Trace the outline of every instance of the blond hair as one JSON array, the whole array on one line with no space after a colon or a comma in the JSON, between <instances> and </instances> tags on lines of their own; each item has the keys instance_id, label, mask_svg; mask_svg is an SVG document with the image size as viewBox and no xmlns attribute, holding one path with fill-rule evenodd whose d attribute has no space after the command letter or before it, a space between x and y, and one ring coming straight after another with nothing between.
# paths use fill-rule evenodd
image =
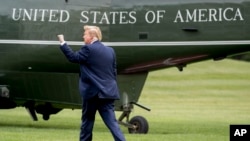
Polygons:
<instances>
[{"instance_id":1,"label":"blond hair","mask_svg":"<svg viewBox=\"0 0 250 141\"><path fill-rule=\"evenodd\" d=\"M86 31L87 30L88 30L91 36L96 37L100 42L102 39L102 34L100 28L96 26L92 26L86 25L82 28Z\"/></svg>"}]
</instances>

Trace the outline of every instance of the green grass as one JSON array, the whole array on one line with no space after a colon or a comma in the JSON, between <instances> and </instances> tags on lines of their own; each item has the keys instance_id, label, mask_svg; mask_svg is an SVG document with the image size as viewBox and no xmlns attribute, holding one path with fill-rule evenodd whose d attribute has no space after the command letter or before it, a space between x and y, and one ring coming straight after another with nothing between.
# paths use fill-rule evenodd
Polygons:
<instances>
[{"instance_id":1,"label":"green grass","mask_svg":"<svg viewBox=\"0 0 250 141\"><path fill-rule=\"evenodd\" d=\"M188 65L183 72L179 72L176 68L167 69L151 72L148 78L139 101L140 104L147 106L153 110L149 112L136 107L131 116L139 115L143 116L148 120L150 128L149 133L145 135L129 134L125 127L121 127L128 141L229 141L229 124L250 124L250 63L230 60L224 60L219 62L209 61ZM81 110L64 110L56 115L53 115L49 121L43 121L39 114L39 122L33 122L23 107L10 110L0 110L0 141L74 141L78 140ZM113 140L111 135L97 113L94 131L94 141L109 141ZM121 113L117 112L117 118Z\"/></svg>"}]
</instances>

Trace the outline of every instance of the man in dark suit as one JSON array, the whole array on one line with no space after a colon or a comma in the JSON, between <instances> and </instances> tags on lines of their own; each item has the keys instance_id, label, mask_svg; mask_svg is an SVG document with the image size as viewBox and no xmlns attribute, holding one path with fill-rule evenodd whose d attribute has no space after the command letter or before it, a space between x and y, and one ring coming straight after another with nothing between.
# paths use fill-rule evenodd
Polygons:
<instances>
[{"instance_id":1,"label":"man in dark suit","mask_svg":"<svg viewBox=\"0 0 250 141\"><path fill-rule=\"evenodd\" d=\"M111 132L115 140L116 141L125 141L124 135L121 131L118 123L115 117L114 108L114 101L119 98L119 92L116 80L116 64L115 53L113 49L102 44L101 42L102 36L100 28L96 26L84 26L84 33L83 37L85 44L81 49L75 52L68 46L64 39L64 35L58 35L58 38L61 44L60 48L68 60L71 62L80 64L79 90L82 97L82 119L80 135L80 141L92 141L92 132L94 124L96 111L99 112L104 122Z\"/></svg>"}]
</instances>

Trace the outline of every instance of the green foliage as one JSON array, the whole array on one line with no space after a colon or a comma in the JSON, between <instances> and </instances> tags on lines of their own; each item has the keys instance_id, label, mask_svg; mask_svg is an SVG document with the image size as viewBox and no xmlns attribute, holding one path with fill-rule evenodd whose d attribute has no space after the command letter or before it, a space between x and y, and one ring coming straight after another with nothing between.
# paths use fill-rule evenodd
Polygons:
<instances>
[{"instance_id":1,"label":"green foliage","mask_svg":"<svg viewBox=\"0 0 250 141\"><path fill-rule=\"evenodd\" d=\"M133 134L129 134L126 128L121 126L127 140L130 141L229 141L229 124L250 124L250 92L250 64L246 62L235 61L231 60L224 60L218 62L208 61L189 65L183 72L179 72L176 68L167 69L151 72L148 78L139 101L139 103L152 109L152 111L148 112L136 107L131 116L142 115L148 120L150 129L148 134L144 135ZM23 107L10 110L0 110L0 131L1 133L0 140L3 141L78 141L81 114L81 110L64 110L56 115L52 115L50 121L43 121L39 114L39 122L33 122ZM94 137L93 141L107 141L114 140L97 113L94 131ZM117 112L117 118L121 113Z\"/></svg>"}]
</instances>

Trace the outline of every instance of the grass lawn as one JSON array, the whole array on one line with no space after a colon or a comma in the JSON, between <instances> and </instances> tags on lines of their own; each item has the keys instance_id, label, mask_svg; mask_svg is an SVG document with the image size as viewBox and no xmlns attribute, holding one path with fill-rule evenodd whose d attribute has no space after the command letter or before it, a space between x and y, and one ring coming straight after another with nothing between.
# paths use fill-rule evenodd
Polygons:
<instances>
[{"instance_id":1,"label":"grass lawn","mask_svg":"<svg viewBox=\"0 0 250 141\"><path fill-rule=\"evenodd\" d=\"M199 63L188 65L183 72L179 72L176 68L165 69L152 72L149 75L141 96L139 103L152 109L149 112L136 107L130 117L138 115L144 116L149 121L149 133L141 135L128 133L127 128L121 126L127 141L229 141L229 124L250 124L250 63L246 62L236 61L227 59L222 61L215 62L211 60ZM9 110L0 110L0 141L78 141L81 112L80 110L64 110L56 115L52 115L49 121L43 121L41 116L38 114L39 122L33 122L23 107ZM114 139L104 125L97 113L93 141L110 141ZM117 112L117 118L121 113Z\"/></svg>"}]
</instances>

